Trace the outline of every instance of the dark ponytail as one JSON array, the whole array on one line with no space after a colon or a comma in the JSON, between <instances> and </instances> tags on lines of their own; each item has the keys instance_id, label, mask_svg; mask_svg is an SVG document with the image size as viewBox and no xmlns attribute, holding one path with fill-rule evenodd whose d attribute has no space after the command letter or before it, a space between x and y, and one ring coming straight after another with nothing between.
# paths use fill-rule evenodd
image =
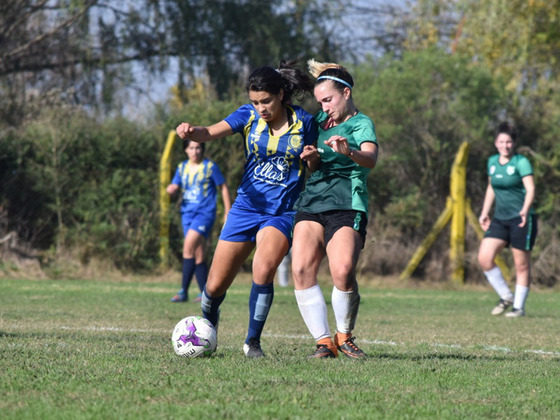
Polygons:
<instances>
[{"instance_id":1,"label":"dark ponytail","mask_svg":"<svg viewBox=\"0 0 560 420\"><path fill-rule=\"evenodd\" d=\"M306 92L312 92L314 84L311 78L299 68L295 67L297 60L292 60L288 61L282 60L279 64L277 69L267 66L261 67L253 71L249 77L246 87L247 91L263 91L275 95L279 93L281 89L284 91L283 104L289 104L294 96L298 99L302 99Z\"/></svg>"},{"instance_id":2,"label":"dark ponytail","mask_svg":"<svg viewBox=\"0 0 560 420\"><path fill-rule=\"evenodd\" d=\"M500 134L505 134L509 135L514 142L516 142L517 133L515 127L514 129L513 125L508 122L501 122L498 127L496 131L496 137Z\"/></svg>"}]
</instances>

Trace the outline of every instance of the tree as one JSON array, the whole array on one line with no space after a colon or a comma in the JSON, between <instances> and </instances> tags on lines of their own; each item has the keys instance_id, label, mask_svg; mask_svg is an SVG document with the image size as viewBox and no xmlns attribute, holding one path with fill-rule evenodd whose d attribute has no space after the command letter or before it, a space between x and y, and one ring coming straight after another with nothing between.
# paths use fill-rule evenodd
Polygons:
<instances>
[{"instance_id":1,"label":"tree","mask_svg":"<svg viewBox=\"0 0 560 420\"><path fill-rule=\"evenodd\" d=\"M337 50L326 35L323 23L328 16L328 8L319 8L316 1L283 1L279 3L257 0L140 0L132 2L91 0L10 0L0 3L0 97L0 117L11 126L21 124L30 95L38 96L56 87L68 101L84 105L91 109L117 110L126 98L119 100L119 95L134 87L142 92L146 85L144 79L136 83L134 72L135 66L145 68L150 76L163 74L169 67L171 58L179 58L179 83L189 84L206 73L220 97L224 97L240 74L244 77L247 69L266 64L275 64L284 57L302 57L319 51L326 56Z\"/></svg>"},{"instance_id":2,"label":"tree","mask_svg":"<svg viewBox=\"0 0 560 420\"><path fill-rule=\"evenodd\" d=\"M502 108L503 94L499 84L484 66L474 63L467 56L447 53L444 49L432 47L424 50L405 52L401 59L396 60L391 56L358 65L354 71L357 88L354 94L361 111L373 118L379 138L380 150L379 161L368 182L371 198L375 240L377 245L384 238L394 251L382 258L383 247L377 247L371 259L376 271L391 273L402 270L415 247L425 236L445 206L445 201L449 193L449 177L452 163L461 143L466 140L471 142L468 195L478 202L483 193L485 158L491 153L492 142L488 141L493 124ZM446 242L440 249L436 248L438 262L448 246ZM448 274L443 271L436 275L444 277Z\"/></svg>"},{"instance_id":3,"label":"tree","mask_svg":"<svg viewBox=\"0 0 560 420\"><path fill-rule=\"evenodd\" d=\"M136 2L105 2L98 0L67 0L58 2L46 0L10 0L0 4L0 91L4 99L2 107L4 121L11 125L19 125L25 115L25 107L31 96L40 97L42 93L57 88L68 101L86 105L94 110L102 104L109 106L114 99L114 93L131 81L130 72L127 63L142 62L156 70L165 68L164 57L172 53L165 44L166 32L157 1L143 0ZM22 115L18 121L13 115ZM13 113L14 108L20 112Z\"/></svg>"},{"instance_id":4,"label":"tree","mask_svg":"<svg viewBox=\"0 0 560 420\"><path fill-rule=\"evenodd\" d=\"M198 76L197 71L206 73L219 98L223 98L232 93L232 87L242 85L250 70L265 65L275 66L281 58L305 58L311 55L317 55L332 59L336 51L336 47L327 35L325 27L329 14L329 7L321 8L318 1L273 2L254 0L217 0L204 2L204 7L200 7L201 2L197 0L176 0L169 3L167 13L171 20L171 33L173 49L178 52L180 59L179 90L185 84L192 84Z\"/></svg>"}]
</instances>

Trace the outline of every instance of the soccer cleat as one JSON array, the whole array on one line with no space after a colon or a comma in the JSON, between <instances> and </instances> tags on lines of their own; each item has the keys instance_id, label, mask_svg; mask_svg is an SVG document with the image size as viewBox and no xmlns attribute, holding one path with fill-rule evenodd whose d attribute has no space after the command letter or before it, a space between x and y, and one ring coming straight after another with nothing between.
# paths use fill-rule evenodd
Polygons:
<instances>
[{"instance_id":1,"label":"soccer cleat","mask_svg":"<svg viewBox=\"0 0 560 420\"><path fill-rule=\"evenodd\" d=\"M171 298L171 302L186 302L188 299L185 293L184 292L182 288L175 296Z\"/></svg>"},{"instance_id":2,"label":"soccer cleat","mask_svg":"<svg viewBox=\"0 0 560 420\"><path fill-rule=\"evenodd\" d=\"M506 311L511 305L512 307L513 302L508 300L500 299L500 300L497 305L498 306L495 306L491 312L492 315L500 315Z\"/></svg>"},{"instance_id":3,"label":"soccer cleat","mask_svg":"<svg viewBox=\"0 0 560 420\"><path fill-rule=\"evenodd\" d=\"M265 356L263 351L260 345L260 340L254 337L253 337L249 339L248 343L244 343L243 349L245 356L249 358L260 358Z\"/></svg>"},{"instance_id":4,"label":"soccer cleat","mask_svg":"<svg viewBox=\"0 0 560 420\"><path fill-rule=\"evenodd\" d=\"M194 298L193 302L201 302L202 298L202 293L199 293L195 299Z\"/></svg>"},{"instance_id":5,"label":"soccer cleat","mask_svg":"<svg viewBox=\"0 0 560 420\"><path fill-rule=\"evenodd\" d=\"M335 342L337 343L337 349L345 355L350 358L357 359L364 359L368 356L358 347L354 343L355 337L351 337L345 340L342 344L338 344L339 343L338 336L338 332L335 337Z\"/></svg>"},{"instance_id":6,"label":"soccer cleat","mask_svg":"<svg viewBox=\"0 0 560 420\"><path fill-rule=\"evenodd\" d=\"M513 318L521 317L525 316L525 313L523 309L519 309L513 308L511 312L508 313L504 316L508 317Z\"/></svg>"},{"instance_id":7,"label":"soccer cleat","mask_svg":"<svg viewBox=\"0 0 560 420\"><path fill-rule=\"evenodd\" d=\"M336 348L333 349L329 348L329 346L325 344L317 344L317 346L316 351L312 354L308 356L308 359L319 359L332 358L336 358L337 356Z\"/></svg>"}]
</instances>

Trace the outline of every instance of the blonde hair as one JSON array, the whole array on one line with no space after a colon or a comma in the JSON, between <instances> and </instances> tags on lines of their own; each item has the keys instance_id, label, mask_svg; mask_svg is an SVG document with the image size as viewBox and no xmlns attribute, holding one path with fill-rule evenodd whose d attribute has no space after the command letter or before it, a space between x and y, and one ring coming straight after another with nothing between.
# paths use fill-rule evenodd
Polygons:
<instances>
[{"instance_id":1,"label":"blonde hair","mask_svg":"<svg viewBox=\"0 0 560 420\"><path fill-rule=\"evenodd\" d=\"M333 84L334 88L342 92L347 88L352 89L354 85L354 81L351 75L346 68L335 63L322 63L318 62L311 58L308 62L308 70L316 79L315 86L328 80L330 80Z\"/></svg>"},{"instance_id":2,"label":"blonde hair","mask_svg":"<svg viewBox=\"0 0 560 420\"><path fill-rule=\"evenodd\" d=\"M309 73L314 77L317 78L320 74L329 69L336 69L348 71L344 67L335 63L322 63L317 61L313 59L307 61Z\"/></svg>"}]
</instances>

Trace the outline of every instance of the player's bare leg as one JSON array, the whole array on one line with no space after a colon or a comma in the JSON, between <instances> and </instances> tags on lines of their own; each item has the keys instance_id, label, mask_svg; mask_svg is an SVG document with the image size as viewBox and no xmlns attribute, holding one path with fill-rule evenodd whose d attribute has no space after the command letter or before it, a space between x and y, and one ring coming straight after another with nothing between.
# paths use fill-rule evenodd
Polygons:
<instances>
[{"instance_id":1,"label":"player's bare leg","mask_svg":"<svg viewBox=\"0 0 560 420\"><path fill-rule=\"evenodd\" d=\"M359 234L350 227L341 227L333 236L327 246L327 253L329 261L329 266L334 285L331 299L337 327L337 332L335 336L335 341L338 351L351 358L362 359L366 357L365 353L355 344L352 334L357 317L360 299L355 271L362 245L362 240Z\"/></svg>"}]
</instances>

